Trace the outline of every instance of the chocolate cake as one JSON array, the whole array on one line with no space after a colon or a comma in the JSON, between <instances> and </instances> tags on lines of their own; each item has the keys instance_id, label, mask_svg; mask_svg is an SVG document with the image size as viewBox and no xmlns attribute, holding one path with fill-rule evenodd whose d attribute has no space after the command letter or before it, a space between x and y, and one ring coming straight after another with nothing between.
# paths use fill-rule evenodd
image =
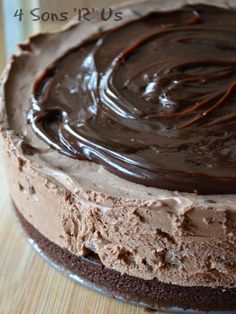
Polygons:
<instances>
[{"instance_id":1,"label":"chocolate cake","mask_svg":"<svg viewBox=\"0 0 236 314\"><path fill-rule=\"evenodd\" d=\"M0 131L13 203L20 221L28 235L51 260L110 294L157 309L188 309L203 311L236 311L236 108L236 1L147 1L116 8L122 15L122 20L104 21L95 14L91 22L73 22L58 33L36 35L26 44L20 45L20 52L12 57L3 74L1 88Z\"/></svg>"}]
</instances>

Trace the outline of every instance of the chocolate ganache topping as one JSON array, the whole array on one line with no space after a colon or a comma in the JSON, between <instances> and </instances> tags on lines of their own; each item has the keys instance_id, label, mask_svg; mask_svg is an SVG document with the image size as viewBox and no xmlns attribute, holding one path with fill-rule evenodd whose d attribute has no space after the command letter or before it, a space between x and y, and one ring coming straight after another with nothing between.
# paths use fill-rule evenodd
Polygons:
<instances>
[{"instance_id":1,"label":"chocolate ganache topping","mask_svg":"<svg viewBox=\"0 0 236 314\"><path fill-rule=\"evenodd\" d=\"M35 84L32 106L27 116L36 134L53 148L66 155L73 158L90 160L103 165L107 170L125 179L148 186L173 190L206 194L227 194L236 192L236 11L201 5L199 6L187 6L177 11L161 13L155 12L119 27L98 34L66 54L47 69L44 74Z\"/></svg>"}]
</instances>

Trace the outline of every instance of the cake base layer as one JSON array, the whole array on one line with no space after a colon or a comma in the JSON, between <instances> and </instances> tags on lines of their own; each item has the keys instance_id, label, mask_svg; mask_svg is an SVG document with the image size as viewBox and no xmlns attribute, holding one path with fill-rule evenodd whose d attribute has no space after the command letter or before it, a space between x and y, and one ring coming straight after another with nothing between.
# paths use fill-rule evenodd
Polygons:
<instances>
[{"instance_id":1,"label":"cake base layer","mask_svg":"<svg viewBox=\"0 0 236 314\"><path fill-rule=\"evenodd\" d=\"M160 282L156 279L150 280L144 280L124 274L123 275L118 272L103 266L97 255L91 252L85 256L79 257L72 254L66 249L58 246L45 237L39 232L26 220L14 205L16 214L22 226L28 237L34 241L41 252L55 265L66 274L73 278L73 276L77 276L81 278L81 282L85 281L90 283L89 287L104 292L109 295L130 302L138 303L154 309L168 309L172 308L183 309L189 309L206 312L211 311L233 311L232 313L236 313L236 288L227 288L221 287L217 288L203 287L190 287L167 284Z\"/></svg>"}]
</instances>

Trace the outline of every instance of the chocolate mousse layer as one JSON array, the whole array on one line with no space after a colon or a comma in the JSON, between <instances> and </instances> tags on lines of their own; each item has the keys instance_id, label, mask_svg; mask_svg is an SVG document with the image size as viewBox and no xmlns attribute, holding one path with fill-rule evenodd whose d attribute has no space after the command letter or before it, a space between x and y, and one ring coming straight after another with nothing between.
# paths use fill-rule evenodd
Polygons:
<instances>
[{"instance_id":1,"label":"chocolate mousse layer","mask_svg":"<svg viewBox=\"0 0 236 314\"><path fill-rule=\"evenodd\" d=\"M165 13L154 12L138 19L107 31L99 33L72 50L49 67L34 87L33 105L27 116L35 132L52 147L68 156L80 159L84 158L102 164L110 171L126 179L137 183L164 189L211 194L228 194L236 192L236 108L236 11L210 6L196 5Z\"/></svg>"},{"instance_id":2,"label":"chocolate mousse layer","mask_svg":"<svg viewBox=\"0 0 236 314\"><path fill-rule=\"evenodd\" d=\"M122 275L118 272L108 268L105 268L96 254L89 252L86 256L78 257L72 254L67 250L56 245L39 233L33 226L29 224L17 209L15 208L16 213L28 237L36 242L42 252L53 262L57 264L66 275L76 275L92 283L96 289L103 289L104 293L117 298L122 298L127 301L137 302L152 308L159 309L169 309L173 308L186 309L191 309L203 311L233 311L236 307L236 288L226 288L221 287L215 288L211 288L198 286L192 287L185 287L162 283L155 279L147 281L142 279L126 275Z\"/></svg>"},{"instance_id":3,"label":"chocolate mousse layer","mask_svg":"<svg viewBox=\"0 0 236 314\"><path fill-rule=\"evenodd\" d=\"M118 112L114 113L114 102L110 102L107 107L98 100L96 109L87 83L91 80L90 62L83 62L93 59L106 69L105 63L117 59L113 49L105 49L104 56L111 52L110 60L98 58L94 50L102 53L101 47L110 40L123 50L123 40L114 41L114 36L127 28L134 31L136 23L144 32L145 38L150 37L146 32L160 32L159 18L163 20L164 29L171 33L170 16L173 16L174 30L184 23L183 30L190 27L216 28L216 14L224 35L228 32L221 18L228 17L229 23L233 23L232 15L236 6L235 0L214 2L216 7L184 7L193 1L160 1L156 0L126 6L116 9L123 12L122 21L106 22L96 17L89 24L73 22L62 31L52 34L39 34L22 46L17 56L12 57L2 77L0 105L0 134L3 145L12 198L22 216L46 238L59 247L68 251L79 258L93 252L98 256L103 266L119 273L146 281L155 280L164 284L185 287L225 288L236 289L236 196L232 181L235 169L230 161L234 150L234 129L225 134L225 141L220 139L218 131L233 122L218 123L218 114L224 116L223 107L231 114L233 89L229 91L221 105L202 118L181 128L181 123L198 116L202 109L193 110L193 116L186 113L178 119L176 115L187 110L177 98L186 99L194 93L198 94L197 98L208 98L211 88L219 92L220 79L226 92L231 80L228 71L234 71L232 56L235 47L225 49L230 66L224 70L219 63L224 57L222 52L212 68L208 66L201 72L199 67L191 67L190 73L177 70L176 77L178 82L190 76L194 82L185 83L189 94L184 96L176 86L166 91L169 100L174 95L176 106L170 106L170 114L180 123L173 127L168 117L168 108L160 99L160 106L151 105L153 101L141 97L135 103L144 109L147 101L147 114L160 114L166 116L160 121L165 121L163 133L158 129L157 136L159 143L149 143L142 149L136 138L127 133L127 143L124 136L126 121L128 130L132 121L147 127L147 133L153 139L152 124L157 125L157 119L151 116L121 117L121 103L117 108ZM215 123L217 141L212 146L211 164L215 172L200 161L201 183L198 176L184 174L191 163L183 152L206 132L211 132L210 116ZM156 41L150 40L129 55L125 53L127 69L120 58L112 68L114 81L110 87L119 86L119 93L127 93L127 97L135 94L135 87L141 88L143 81L142 75L123 89L121 85L124 77L130 78L133 73L132 64L141 62L140 53L148 56L154 49L146 49L150 43L161 58ZM181 170L189 184L190 189L182 192L183 185L174 185L169 189L132 182L131 176L140 168L156 175L159 171L152 171L155 162L161 162L166 155L167 167L162 167L164 172L170 169L169 175L179 173L177 181L181 183L181 173L173 170L176 161L176 170ZM211 48L208 61L222 50L216 43L216 36L200 38L192 28L192 39L182 41L179 33L177 42L173 38L173 44L194 52L195 38L202 41L201 49ZM178 143L177 134L186 144L178 151L185 161L182 168L182 158L173 160L171 149L165 152L160 139L172 133ZM210 148L202 151L200 145L196 155L189 153L194 163L199 154L201 160L209 160ZM126 180L121 170L117 176L115 170L129 155L131 163L125 162L129 175ZM215 190L210 182L211 195L206 192L203 181L211 182L216 176ZM158 152L150 147L163 147L161 159L150 160L148 156L158 156ZM106 147L102 129L97 127L104 117L104 130L109 133ZM192 183L200 184L202 194L190 193ZM87 142L82 151L76 138L83 134ZM147 89L158 96L160 91L155 85L147 83ZM208 78L205 85L195 78L206 72ZM82 99L76 104L73 92L80 98L77 87L88 101ZM85 74L88 65L88 81L85 85L77 83L70 75L76 75L79 83L86 82ZM140 40L141 33L130 39L127 31L127 44L131 45L133 40ZM108 125L107 113L111 113L113 129ZM232 134L232 146L227 146L228 133ZM157 22L157 28L150 26L146 19ZM105 147L110 157L103 164ZM216 143L226 148L218 154ZM179 51L174 48L171 58L177 62L175 54ZM101 46L96 41L104 36ZM225 165L221 157L224 152L226 157ZM141 157L143 163L132 162ZM142 61L150 65L149 57ZM164 86L170 87L167 77ZM101 114L97 120L95 110ZM167 53L171 47L162 48ZM114 155L110 154L114 143ZM212 293L212 305L216 299ZM195 54L197 61L202 57ZM57 114L50 116L50 110ZM221 174L225 168L226 177ZM63 61L67 67L63 71ZM103 93L107 89L98 88ZM211 109L213 102L207 103ZM99 153L100 159L93 157ZM200 1L206 4L211 1ZM178 13L167 13L174 10ZM91 51L91 59L87 58ZM148 69L147 74L153 74ZM166 183L171 181L166 177ZM226 11L219 8L230 9ZM112 166L107 165L112 161Z\"/></svg>"}]
</instances>

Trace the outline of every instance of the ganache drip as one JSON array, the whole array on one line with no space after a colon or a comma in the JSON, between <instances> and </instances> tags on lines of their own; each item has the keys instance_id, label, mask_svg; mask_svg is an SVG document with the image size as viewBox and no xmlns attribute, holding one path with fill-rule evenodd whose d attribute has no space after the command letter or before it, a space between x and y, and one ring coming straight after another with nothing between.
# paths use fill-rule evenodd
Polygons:
<instances>
[{"instance_id":1,"label":"ganache drip","mask_svg":"<svg viewBox=\"0 0 236 314\"><path fill-rule=\"evenodd\" d=\"M28 120L37 135L55 149L72 158L89 160L101 164L109 171L125 179L148 186L186 192L196 192L202 194L228 194L236 192L236 11L208 6L188 6L180 10L166 13L154 13L104 33L99 33L96 39L90 40L69 52L53 64L35 84L32 107L28 113Z\"/></svg>"}]
</instances>

